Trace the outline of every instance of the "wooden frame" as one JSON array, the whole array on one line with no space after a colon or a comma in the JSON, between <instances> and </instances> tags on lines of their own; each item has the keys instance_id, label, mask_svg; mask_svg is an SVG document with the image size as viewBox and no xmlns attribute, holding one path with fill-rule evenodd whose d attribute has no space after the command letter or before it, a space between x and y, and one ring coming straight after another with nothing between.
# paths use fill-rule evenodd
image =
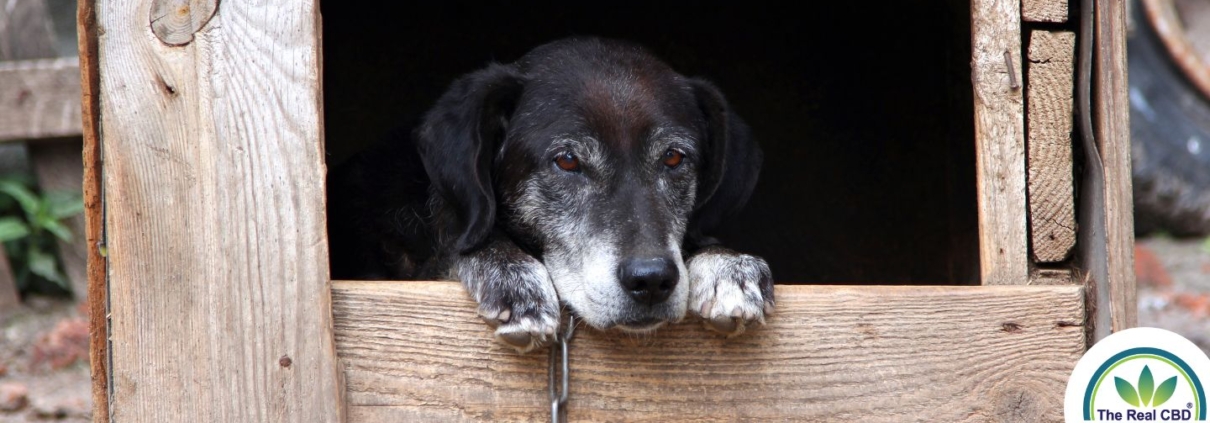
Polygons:
<instances>
[{"instance_id":1,"label":"wooden frame","mask_svg":"<svg viewBox=\"0 0 1210 423\"><path fill-rule=\"evenodd\" d=\"M292 421L537 420L546 418L545 354L520 356L493 343L461 287L452 282L329 282L324 224L319 14L314 1L283 2L257 6L237 2L117 0L103 3L79 2L85 177L89 254L95 421ZM866 287L778 286L778 309L767 326L726 341L691 323L678 325L646 340L583 331L573 342L571 420L935 420L939 421L1060 419L1065 380L1090 339L1134 325L1129 166L1125 94L1124 2L1098 1L1094 126L1104 173L1084 179L1085 185L1102 187L1096 196L1081 199L1075 273L1031 262L1027 113L1021 2L972 0L972 28L983 282L981 287Z\"/></svg>"}]
</instances>

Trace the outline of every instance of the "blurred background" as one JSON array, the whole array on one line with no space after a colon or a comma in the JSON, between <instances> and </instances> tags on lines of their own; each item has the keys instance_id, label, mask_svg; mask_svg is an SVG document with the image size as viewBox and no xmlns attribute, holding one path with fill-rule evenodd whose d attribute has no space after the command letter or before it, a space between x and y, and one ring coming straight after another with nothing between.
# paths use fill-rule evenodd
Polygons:
<instances>
[{"instance_id":1,"label":"blurred background","mask_svg":"<svg viewBox=\"0 0 1210 423\"><path fill-rule=\"evenodd\" d=\"M82 224L79 89L74 0L9 0L0 2L0 422L40 420L90 421L91 398L87 355L88 327L83 300L86 284ZM1138 281L1139 325L1176 330L1210 352L1210 65L1210 0L1131 0L1128 45L1136 235L1135 264ZM506 43L515 49L563 35L556 29L524 33L532 39L507 40L495 33L460 33L466 46L480 46L480 51L447 50L417 42L430 61L365 55L357 48L334 49L326 55L325 94L329 139L372 136L400 115L417 114L431 103L453 76L478 68L494 57L502 61L523 51L489 51L493 43ZM758 79L811 81L831 78L832 90L804 86L787 94L750 84L728 96L748 109L762 111L753 123L793 117L799 110L830 116L829 125L855 127L852 143L895 133L902 125L969 136L969 122L947 125L946 120L886 119L889 129L857 123L865 104L846 99L845 90L863 89L848 83L884 78L883 56L871 56L852 80L834 73L800 73L795 67L752 65L718 77L723 88ZM937 241L938 249L921 251L919 238L891 220L869 230L885 239L900 237L918 246L898 259L867 252L881 245L869 237L835 237L836 243L852 238L845 261L826 259L833 245L816 246L825 259L801 270L802 282L874 279L898 283L888 276L899 270L875 268L880 263L931 260L965 262L975 255L939 257L946 247L966 245L964 239ZM925 75L945 74L927 87L904 93L905 99L953 86L948 79L970 77L946 72L967 68L963 54L913 55L913 45L941 40L948 49L970 49L956 34L970 29L959 26L892 43L901 64L917 60L943 65L913 67ZM325 44L354 46L367 39L399 38L398 28L361 25L363 8L342 9L324 4ZM651 31L652 44L664 42L669 60L690 67L713 68L711 52L743 58L749 49L741 40L701 41L702 47ZM878 209L884 199L871 187L851 189L874 194L831 195L826 210L836 216L815 216L822 223L853 215L851 208ZM970 269L941 264L935 267L949 272L940 276L924 271L906 280L939 280L943 283L969 283ZM369 103L358 97L365 90L390 90L392 84L413 86L410 103L398 98ZM946 92L930 108L938 115L970 113L964 106L945 110L952 103L969 104L969 92ZM767 22L754 24L752 30L774 33L792 48L799 38L819 35ZM845 18L885 27L905 18L897 12L847 14ZM418 32L445 28L435 12L394 19L413 19ZM965 149L936 157L965 162L969 141L957 136L939 149ZM957 19L966 6L963 0L926 1L914 6L943 4L938 10ZM940 209L972 209L970 187L952 188L961 204L940 204ZM870 154L902 147L890 138L882 144L862 144ZM900 174L885 154L878 166L891 180ZM352 153L329 142L330 164ZM415 71L429 61L447 67L448 74ZM936 195L905 186L893 189L901 196ZM642 20L628 28L599 30L615 37L610 31L645 31ZM881 107L882 114L916 106L906 103ZM605 19L594 13L583 17L565 16L562 21ZM815 251L804 245L784 261ZM851 155L844 159L859 165L870 156ZM835 51L811 52L832 57L847 50L836 46ZM811 138L808 129L783 139ZM865 276L840 272L864 268ZM350 32L327 34L330 29L344 27ZM818 277L822 266L835 278ZM919 180L903 179L901 185L922 184ZM946 172L967 172L970 164ZM823 151L828 154L850 154L847 150ZM886 185L884 180L870 179L872 185ZM774 203L796 200L776 196ZM489 20L469 26L496 25ZM895 208L886 213L909 214ZM834 226L828 223L799 229ZM937 180L952 180L941 172ZM658 15L651 22L665 23ZM926 222L911 227L929 228Z\"/></svg>"}]
</instances>

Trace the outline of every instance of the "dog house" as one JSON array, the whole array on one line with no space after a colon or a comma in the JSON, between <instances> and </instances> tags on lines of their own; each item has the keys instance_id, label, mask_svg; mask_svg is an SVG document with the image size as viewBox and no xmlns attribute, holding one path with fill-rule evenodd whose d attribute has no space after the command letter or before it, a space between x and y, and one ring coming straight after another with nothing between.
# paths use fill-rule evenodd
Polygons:
<instances>
[{"instance_id":1,"label":"dog house","mask_svg":"<svg viewBox=\"0 0 1210 423\"><path fill-rule=\"evenodd\" d=\"M738 4L515 5L502 3L393 6L330 2L247 2L120 0L80 3L87 215L95 404L97 421L529 421L549 419L546 354L520 355L495 343L459 283L329 280L324 167L427 108L453 77L495 61L510 61L544 41L576 34L626 38L646 46L681 72L713 80L750 124L768 157L752 204L721 235L734 248L767 257L778 281L776 312L764 327L727 340L689 321L646 338L581 330L572 344L569 419L642 421L829 420L1028 421L1061 419L1065 381L1090 342L1135 324L1123 1L953 0L814 5L810 16Z\"/></svg>"}]
</instances>

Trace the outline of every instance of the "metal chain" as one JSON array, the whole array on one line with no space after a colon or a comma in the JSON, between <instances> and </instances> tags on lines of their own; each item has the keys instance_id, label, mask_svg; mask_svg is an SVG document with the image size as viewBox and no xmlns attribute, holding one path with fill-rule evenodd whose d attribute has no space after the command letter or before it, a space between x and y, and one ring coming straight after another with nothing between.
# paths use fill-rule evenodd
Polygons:
<instances>
[{"instance_id":1,"label":"metal chain","mask_svg":"<svg viewBox=\"0 0 1210 423\"><path fill-rule=\"evenodd\" d=\"M556 334L555 340L550 349L548 374L549 378L548 382L550 398L551 415L552 423L563 423L567 421L566 405L568 398L569 370L568 345L575 329L574 317L569 316L566 330L561 333ZM560 363L561 363L561 373L556 374Z\"/></svg>"}]
</instances>

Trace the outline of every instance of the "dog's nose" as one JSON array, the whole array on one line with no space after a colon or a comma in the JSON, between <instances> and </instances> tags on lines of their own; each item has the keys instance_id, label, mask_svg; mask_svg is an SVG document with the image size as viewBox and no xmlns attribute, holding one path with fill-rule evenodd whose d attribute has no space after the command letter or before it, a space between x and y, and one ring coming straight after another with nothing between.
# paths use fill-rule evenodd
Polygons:
<instances>
[{"instance_id":1,"label":"dog's nose","mask_svg":"<svg viewBox=\"0 0 1210 423\"><path fill-rule=\"evenodd\" d=\"M619 268L619 278L623 286L634 300L642 304L652 305L665 301L672 293L679 279L679 272L674 262L666 258L629 258Z\"/></svg>"}]
</instances>

